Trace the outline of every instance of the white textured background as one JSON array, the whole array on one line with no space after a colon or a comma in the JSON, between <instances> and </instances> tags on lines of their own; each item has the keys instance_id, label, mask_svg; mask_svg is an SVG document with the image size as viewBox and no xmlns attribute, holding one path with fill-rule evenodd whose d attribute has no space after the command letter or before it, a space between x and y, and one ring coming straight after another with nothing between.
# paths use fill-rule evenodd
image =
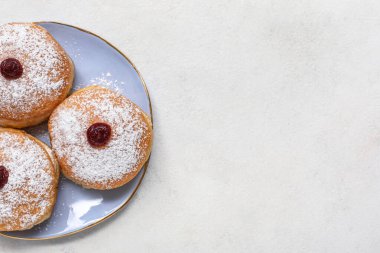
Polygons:
<instances>
[{"instance_id":1,"label":"white textured background","mask_svg":"<svg viewBox=\"0 0 380 253\"><path fill-rule=\"evenodd\" d=\"M59 253L104 252L305 252L380 252L380 2L357 0L347 1L329 0L313 1L215 0L173 1L169 0L29 1L0 0L0 22L51 20L64 22L79 26L99 34L117 46L130 57L141 71L147 82L152 98L155 120L155 143L149 170L135 198L117 217L89 231L68 238L43 242L23 242L0 238L0 252Z\"/></svg>"}]
</instances>

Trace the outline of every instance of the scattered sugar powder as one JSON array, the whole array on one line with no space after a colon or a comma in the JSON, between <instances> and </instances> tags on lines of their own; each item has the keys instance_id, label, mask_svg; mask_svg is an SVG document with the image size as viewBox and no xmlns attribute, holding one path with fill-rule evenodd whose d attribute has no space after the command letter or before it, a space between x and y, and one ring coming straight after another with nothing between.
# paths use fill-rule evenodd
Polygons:
<instances>
[{"instance_id":1,"label":"scattered sugar powder","mask_svg":"<svg viewBox=\"0 0 380 253\"><path fill-rule=\"evenodd\" d=\"M90 79L90 84L93 85L98 85L103 87L108 88L114 91L119 92L120 92L120 86L124 85L125 83L122 81L112 78L112 74L109 72L105 72L107 73L102 73L97 77ZM87 84L79 84L73 89L78 90L82 88L84 88L89 85Z\"/></svg>"},{"instance_id":2,"label":"scattered sugar powder","mask_svg":"<svg viewBox=\"0 0 380 253\"><path fill-rule=\"evenodd\" d=\"M54 177L46 171L50 164L46 154L40 146L25 136L21 141L16 141L19 136L14 133L4 132L0 132L0 149L1 165L6 167L9 173L8 183L0 191L0 224L7 224L8 229L16 225L22 228L29 228L35 224L46 212L49 205L49 199L51 196L51 187Z\"/></svg>"},{"instance_id":3,"label":"scattered sugar powder","mask_svg":"<svg viewBox=\"0 0 380 253\"><path fill-rule=\"evenodd\" d=\"M71 106L60 106L51 118L52 128L52 145L58 157L61 158L65 157L67 163L72 169L74 175L84 181L93 183L95 182L107 186L108 182L119 180L128 173L140 168L135 168L138 163L148 155L143 151L147 149L146 139L149 133L147 124L140 119L142 112L139 108L126 98L122 96L103 88L98 87L96 91L90 90L86 90L67 99L64 103ZM112 136L110 141L105 148L93 148L88 144L86 132L88 127L97 122L104 122L109 124L112 129Z\"/></svg>"},{"instance_id":4,"label":"scattered sugar powder","mask_svg":"<svg viewBox=\"0 0 380 253\"><path fill-rule=\"evenodd\" d=\"M73 58L75 58L76 60L80 60L84 59L82 58L80 53L81 49L80 48L77 44L78 44L75 40L71 39L70 41L65 40L64 43L64 47L66 50L71 52L70 56Z\"/></svg>"},{"instance_id":5,"label":"scattered sugar powder","mask_svg":"<svg viewBox=\"0 0 380 253\"><path fill-rule=\"evenodd\" d=\"M7 80L0 75L0 116L6 116L15 119L21 117L22 113L27 113L35 110L41 106L41 101L50 101L61 95L60 91L66 83L60 76L63 72L68 70L67 59L63 52L57 51L57 45L55 41L48 41L50 38L47 32L41 29L37 29L31 24L5 24L0 26L0 62L7 58L16 58L23 64L23 74L20 78L13 80ZM1 115L6 113L11 115L3 115Z\"/></svg>"}]
</instances>

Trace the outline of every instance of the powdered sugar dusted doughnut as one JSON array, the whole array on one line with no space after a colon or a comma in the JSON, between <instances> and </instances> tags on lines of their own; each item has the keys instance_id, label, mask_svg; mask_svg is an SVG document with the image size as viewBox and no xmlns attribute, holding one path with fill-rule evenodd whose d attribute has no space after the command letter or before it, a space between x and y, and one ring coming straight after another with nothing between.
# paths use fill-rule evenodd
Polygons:
<instances>
[{"instance_id":1,"label":"powdered sugar dusted doughnut","mask_svg":"<svg viewBox=\"0 0 380 253\"><path fill-rule=\"evenodd\" d=\"M59 174L59 168L55 162L55 158L47 146L35 138L22 131L4 128L0 128L0 231L12 231L29 229L50 217L56 200Z\"/></svg>"},{"instance_id":2,"label":"powdered sugar dusted doughnut","mask_svg":"<svg viewBox=\"0 0 380 253\"><path fill-rule=\"evenodd\" d=\"M49 130L53 150L56 154L63 173L69 179L87 188L100 189L111 189L119 187L125 184L135 177L149 157L153 138L151 119L137 106L128 99L108 89L97 86L91 86L84 89L77 91L56 108L49 119Z\"/></svg>"},{"instance_id":3,"label":"powdered sugar dusted doughnut","mask_svg":"<svg viewBox=\"0 0 380 253\"><path fill-rule=\"evenodd\" d=\"M20 128L37 124L41 122L47 118L58 104L64 100L71 88L74 75L74 68L70 59L63 49L58 43L44 28L32 23L12 23L0 25L0 121L0 125Z\"/></svg>"}]
</instances>

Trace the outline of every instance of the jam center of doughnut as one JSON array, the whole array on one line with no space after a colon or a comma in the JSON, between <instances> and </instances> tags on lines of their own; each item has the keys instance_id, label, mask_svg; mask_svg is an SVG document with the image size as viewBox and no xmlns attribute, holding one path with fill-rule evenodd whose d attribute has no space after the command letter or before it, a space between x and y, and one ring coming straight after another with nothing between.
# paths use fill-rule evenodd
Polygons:
<instances>
[{"instance_id":1,"label":"jam center of doughnut","mask_svg":"<svg viewBox=\"0 0 380 253\"><path fill-rule=\"evenodd\" d=\"M0 166L0 189L2 189L8 181L9 174L7 170L4 166Z\"/></svg>"},{"instance_id":2,"label":"jam center of doughnut","mask_svg":"<svg viewBox=\"0 0 380 253\"><path fill-rule=\"evenodd\" d=\"M0 65L1 74L4 78L9 79L15 79L20 78L23 72L23 68L21 64L17 59L12 58L8 58L4 60L3 60Z\"/></svg>"},{"instance_id":3,"label":"jam center of doughnut","mask_svg":"<svg viewBox=\"0 0 380 253\"><path fill-rule=\"evenodd\" d=\"M87 133L87 138L90 145L94 147L98 147L105 146L108 142L110 140L111 134L111 126L105 123L95 123L88 128Z\"/></svg>"}]
</instances>

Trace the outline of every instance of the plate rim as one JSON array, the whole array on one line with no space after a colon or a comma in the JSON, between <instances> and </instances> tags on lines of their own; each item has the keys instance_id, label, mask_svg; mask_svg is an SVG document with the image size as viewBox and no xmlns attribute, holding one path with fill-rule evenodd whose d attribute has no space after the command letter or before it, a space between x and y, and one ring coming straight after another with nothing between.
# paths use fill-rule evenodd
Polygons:
<instances>
[{"instance_id":1,"label":"plate rim","mask_svg":"<svg viewBox=\"0 0 380 253\"><path fill-rule=\"evenodd\" d=\"M132 199L139 188L147 171L151 155L150 154L148 159L142 168L143 173L137 185L128 199L118 208L109 214L92 224L90 224L82 228L65 234L40 238L33 238L12 236L5 234L0 230L0 236L4 237L18 240L31 241L43 241L62 238L77 234L92 228L107 220L115 215L121 211L130 201ZM49 23L61 25L73 28L89 34L94 36L100 39L117 51L121 55L128 61L136 72L142 84L149 103L149 108L150 116L152 123L152 129L154 129L153 117L153 113L151 100L148 89L144 80L141 74L135 65L128 56L127 56L112 44L108 41L99 35L85 29L72 25L60 22L54 21L38 21L33 23L39 24L44 23Z\"/></svg>"}]
</instances>

